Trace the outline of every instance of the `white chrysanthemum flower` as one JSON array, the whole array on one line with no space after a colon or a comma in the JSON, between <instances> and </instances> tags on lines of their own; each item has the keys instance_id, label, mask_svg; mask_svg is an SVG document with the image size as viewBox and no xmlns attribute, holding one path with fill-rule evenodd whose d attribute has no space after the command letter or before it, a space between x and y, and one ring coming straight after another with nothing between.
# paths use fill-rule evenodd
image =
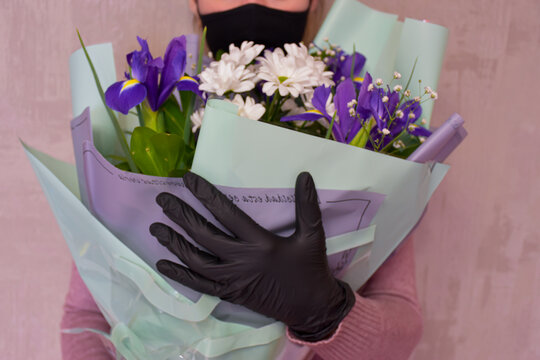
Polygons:
<instances>
[{"instance_id":1,"label":"white chrysanthemum flower","mask_svg":"<svg viewBox=\"0 0 540 360\"><path fill-rule=\"evenodd\" d=\"M287 51L287 55L279 48L272 52L266 50L263 57L259 57L260 64L258 76L264 82L262 90L266 95L271 96L277 91L283 96L290 95L294 97L310 92L316 87L323 85L328 86L334 85L332 79L333 73L329 71L325 71L325 66L324 62L310 55L305 45L301 44L285 44L284 47Z\"/></svg>"},{"instance_id":2,"label":"white chrysanthemum flower","mask_svg":"<svg viewBox=\"0 0 540 360\"><path fill-rule=\"evenodd\" d=\"M308 49L303 43L297 44L291 43L283 45L286 51L288 56L292 56L295 60L296 65L299 67L308 67L312 72L312 78L313 82L312 85L314 88L322 85L327 86L332 86L335 84L332 80L333 72L329 71L325 71L326 67L325 63L319 59L314 57L309 54Z\"/></svg>"},{"instance_id":3,"label":"white chrysanthemum flower","mask_svg":"<svg viewBox=\"0 0 540 360\"><path fill-rule=\"evenodd\" d=\"M287 116L302 114L306 111L303 107L299 106L293 98L288 98L283 104L280 109L287 114Z\"/></svg>"},{"instance_id":4,"label":"white chrysanthemum flower","mask_svg":"<svg viewBox=\"0 0 540 360\"><path fill-rule=\"evenodd\" d=\"M192 114L190 118L192 123L192 131L194 134L201 125L202 125L202 122L204 115L205 108L200 108Z\"/></svg>"},{"instance_id":5,"label":"white chrysanthemum flower","mask_svg":"<svg viewBox=\"0 0 540 360\"><path fill-rule=\"evenodd\" d=\"M232 62L238 65L247 65L251 63L262 51L264 49L264 45L254 44L254 41L243 41L239 49L234 44L230 44L229 49L229 53L222 54L220 61Z\"/></svg>"},{"instance_id":6,"label":"white chrysanthemum flower","mask_svg":"<svg viewBox=\"0 0 540 360\"><path fill-rule=\"evenodd\" d=\"M248 96L245 100L237 93L231 102L238 106L238 115L254 120L258 120L262 117L266 110L262 104L256 103L254 99Z\"/></svg>"},{"instance_id":7,"label":"white chrysanthemum flower","mask_svg":"<svg viewBox=\"0 0 540 360\"><path fill-rule=\"evenodd\" d=\"M264 81L262 90L266 95L271 96L278 90L281 96L293 95L293 97L297 97L301 94L305 93L311 86L312 81L310 77L312 71L307 67L297 67L293 56L285 56L284 51L279 48L271 52L266 50L263 57L258 58L261 64L258 75L259 78Z\"/></svg>"},{"instance_id":8,"label":"white chrysanthemum flower","mask_svg":"<svg viewBox=\"0 0 540 360\"><path fill-rule=\"evenodd\" d=\"M253 89L257 80L255 72L252 71L251 67L247 67L244 65L237 65L232 62L222 61L214 62L200 74L200 79L201 83L199 89L206 92L213 93L221 96L227 92L232 91L238 93L249 91Z\"/></svg>"}]
</instances>

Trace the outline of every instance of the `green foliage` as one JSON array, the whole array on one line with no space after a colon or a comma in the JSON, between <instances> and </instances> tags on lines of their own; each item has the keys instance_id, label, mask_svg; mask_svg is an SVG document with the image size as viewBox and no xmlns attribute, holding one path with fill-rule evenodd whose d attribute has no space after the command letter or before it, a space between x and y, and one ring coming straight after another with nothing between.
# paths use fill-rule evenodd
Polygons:
<instances>
[{"instance_id":1,"label":"green foliage","mask_svg":"<svg viewBox=\"0 0 540 360\"><path fill-rule=\"evenodd\" d=\"M145 175L161 176L165 177L177 172L179 163L183 156L185 147L181 137L176 134L159 133L147 127L138 127L134 129L131 141L131 153L136 164Z\"/></svg>"}]
</instances>

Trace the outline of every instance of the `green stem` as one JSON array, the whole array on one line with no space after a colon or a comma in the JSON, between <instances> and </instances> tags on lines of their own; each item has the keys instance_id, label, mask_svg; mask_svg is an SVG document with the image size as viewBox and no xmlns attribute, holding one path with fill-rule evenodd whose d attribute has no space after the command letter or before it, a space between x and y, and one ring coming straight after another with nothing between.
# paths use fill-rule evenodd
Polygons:
<instances>
[{"instance_id":1,"label":"green stem","mask_svg":"<svg viewBox=\"0 0 540 360\"><path fill-rule=\"evenodd\" d=\"M399 134L382 149L381 150L380 152L382 153L386 151L387 151L387 149L391 147L395 141L397 141L400 137L406 133L406 129ZM383 141L380 142L383 143Z\"/></svg>"},{"instance_id":2,"label":"green stem","mask_svg":"<svg viewBox=\"0 0 540 360\"><path fill-rule=\"evenodd\" d=\"M271 122L273 113L277 102L278 102L278 99L280 96L278 91L276 91L273 98L269 108L268 109L266 117L266 122Z\"/></svg>"},{"instance_id":3,"label":"green stem","mask_svg":"<svg viewBox=\"0 0 540 360\"><path fill-rule=\"evenodd\" d=\"M332 132L335 120L336 114L336 112L335 112L332 118L331 123L327 131L325 138L328 139L329 139Z\"/></svg>"},{"instance_id":4,"label":"green stem","mask_svg":"<svg viewBox=\"0 0 540 360\"><path fill-rule=\"evenodd\" d=\"M130 170L135 173L140 173L131 155L127 141L120 126L116 117L114 113L106 104L104 93L96 71L90 58L83 41L78 30L77 29L77 34L81 45L94 77L99 94L110 118L113 124L116 134L117 138L120 143L123 153L127 160Z\"/></svg>"},{"instance_id":5,"label":"green stem","mask_svg":"<svg viewBox=\"0 0 540 360\"><path fill-rule=\"evenodd\" d=\"M144 121L143 116L140 105L137 105L136 107L138 119L139 121L139 125L142 127L146 126Z\"/></svg>"}]
</instances>

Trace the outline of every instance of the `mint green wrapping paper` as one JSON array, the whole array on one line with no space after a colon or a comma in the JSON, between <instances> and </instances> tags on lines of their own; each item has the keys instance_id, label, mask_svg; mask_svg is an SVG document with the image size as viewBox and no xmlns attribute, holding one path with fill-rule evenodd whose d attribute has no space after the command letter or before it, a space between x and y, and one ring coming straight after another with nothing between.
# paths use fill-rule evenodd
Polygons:
<instances>
[{"instance_id":1,"label":"mint green wrapping paper","mask_svg":"<svg viewBox=\"0 0 540 360\"><path fill-rule=\"evenodd\" d=\"M435 90L437 88L447 42L448 30L442 26L423 21L407 18L403 21L398 21L397 15L377 11L356 0L336 0L330 10L314 41L317 45L324 46L326 37L333 44L337 44L351 54L354 49L364 55L367 59L363 72L368 71L375 78L381 78L387 83L392 79L394 70L402 73L402 79L393 83L405 86L417 58L417 63L410 87L413 97L419 95L418 79L423 81L419 91L424 91L424 86L429 86ZM423 116L429 126L434 102L427 102L422 105L423 109Z\"/></svg>"},{"instance_id":2,"label":"mint green wrapping paper","mask_svg":"<svg viewBox=\"0 0 540 360\"><path fill-rule=\"evenodd\" d=\"M312 136L238 116L236 106L222 100L212 100L207 103L192 170L212 182L224 186L274 188L281 188L291 184L300 172L308 171L312 174L317 188L336 190L362 190L384 194L386 198L372 222L375 227L375 238L368 252L359 251L354 262L346 272L344 279L355 289L363 285L413 228L420 218L429 199L447 172L448 166L437 163L422 164L400 159L371 151Z\"/></svg>"}]
</instances>

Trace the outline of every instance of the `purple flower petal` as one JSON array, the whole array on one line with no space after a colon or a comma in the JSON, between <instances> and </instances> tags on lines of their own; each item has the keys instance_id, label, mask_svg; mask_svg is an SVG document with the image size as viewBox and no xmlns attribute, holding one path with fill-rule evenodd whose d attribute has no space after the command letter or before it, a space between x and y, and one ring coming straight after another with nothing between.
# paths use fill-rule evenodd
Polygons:
<instances>
[{"instance_id":1,"label":"purple flower petal","mask_svg":"<svg viewBox=\"0 0 540 360\"><path fill-rule=\"evenodd\" d=\"M314 91L312 102L313 107L321 112L326 118L330 118L331 121L331 116L327 113L326 108L326 104L329 97L331 93L331 89L330 87L322 86L318 86Z\"/></svg>"},{"instance_id":2,"label":"purple flower petal","mask_svg":"<svg viewBox=\"0 0 540 360\"><path fill-rule=\"evenodd\" d=\"M199 89L199 82L197 77L183 76L182 76L176 86L179 91L190 91L194 93L200 97L201 99L205 100L205 96L203 92Z\"/></svg>"},{"instance_id":3,"label":"purple flower petal","mask_svg":"<svg viewBox=\"0 0 540 360\"><path fill-rule=\"evenodd\" d=\"M184 74L186 63L186 39L184 35L173 39L169 44L166 50L164 58L164 64L159 86L159 95L157 103L157 107L161 106L170 95L176 84Z\"/></svg>"},{"instance_id":4,"label":"purple flower petal","mask_svg":"<svg viewBox=\"0 0 540 360\"><path fill-rule=\"evenodd\" d=\"M320 111L316 110L310 110L305 113L294 115L286 116L284 117L279 120L284 122L297 120L302 121L315 121L320 119L321 118L327 118Z\"/></svg>"},{"instance_id":5,"label":"purple flower petal","mask_svg":"<svg viewBox=\"0 0 540 360\"><path fill-rule=\"evenodd\" d=\"M345 140L354 138L355 133L351 138L350 132L355 122L358 122L355 117L350 115L350 109L348 105L352 100L356 98L356 94L355 87L353 81L349 78L342 82L337 86L334 102L336 106L336 109L339 120L339 124L333 125L339 127L345 139Z\"/></svg>"},{"instance_id":6,"label":"purple flower petal","mask_svg":"<svg viewBox=\"0 0 540 360\"><path fill-rule=\"evenodd\" d=\"M106 104L112 109L120 112L124 114L128 113L130 109L139 104L146 98L146 90L145 86L135 79L122 81L115 83L108 88L105 95Z\"/></svg>"}]
</instances>

